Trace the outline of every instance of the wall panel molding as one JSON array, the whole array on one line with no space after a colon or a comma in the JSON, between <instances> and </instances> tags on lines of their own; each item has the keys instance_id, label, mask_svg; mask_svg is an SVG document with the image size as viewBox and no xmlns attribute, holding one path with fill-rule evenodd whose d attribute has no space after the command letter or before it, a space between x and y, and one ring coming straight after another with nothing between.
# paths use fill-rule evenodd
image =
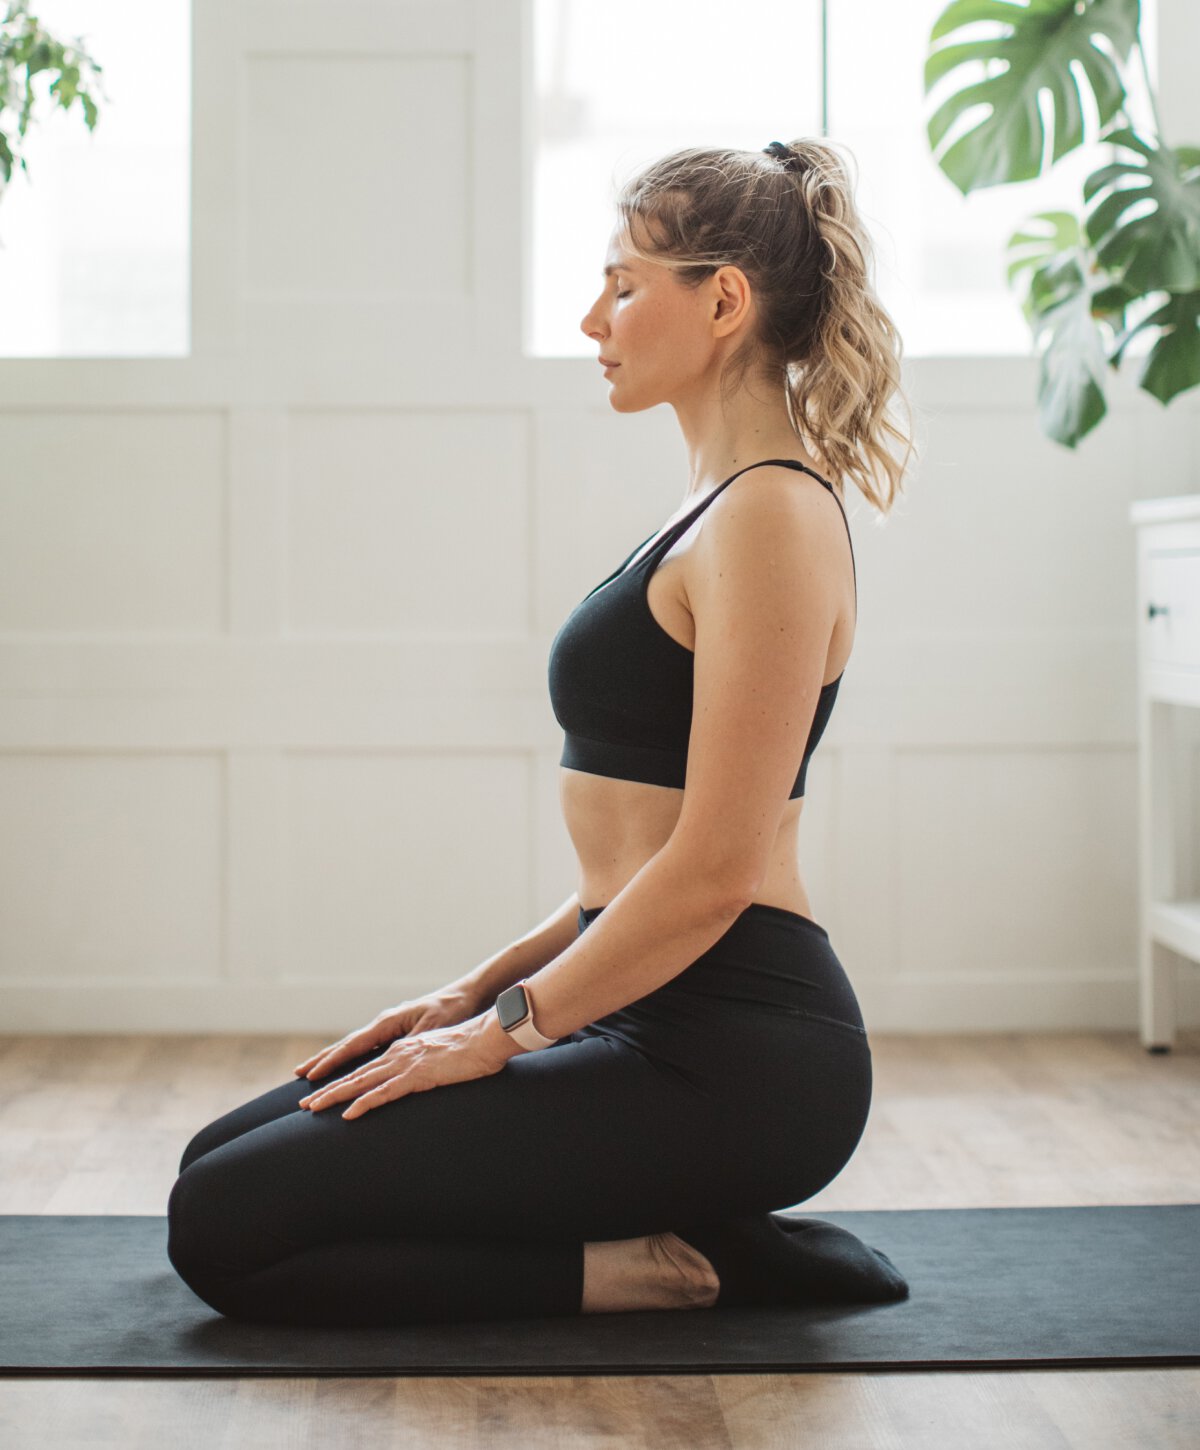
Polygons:
<instances>
[{"instance_id":1,"label":"wall panel molding","mask_svg":"<svg viewBox=\"0 0 1200 1450\"><path fill-rule=\"evenodd\" d=\"M0 359L0 1017L7 1032L344 1032L388 1004L455 978L539 922L575 889L575 861L558 800L561 736L546 693L549 646L569 610L682 502L688 462L670 409L616 415L593 358L527 358L530 0L354 0L336 9L302 0L204 0L194 6L193 356L183 359ZM848 505L860 584L858 635L834 715L809 773L800 862L812 898L876 1031L1134 1030L1138 1018L1135 929L1136 588L1129 501L1200 490L1200 391L1162 408L1125 373L1109 380L1109 417L1073 452L1042 438L1035 422L1036 358L906 358L921 454L895 512L880 522L852 490ZM328 174L345 138L309 136L312 77L353 98L354 163L333 187ZM1200 1023L1200 985L1183 981L1181 1023Z\"/></svg>"}]
</instances>

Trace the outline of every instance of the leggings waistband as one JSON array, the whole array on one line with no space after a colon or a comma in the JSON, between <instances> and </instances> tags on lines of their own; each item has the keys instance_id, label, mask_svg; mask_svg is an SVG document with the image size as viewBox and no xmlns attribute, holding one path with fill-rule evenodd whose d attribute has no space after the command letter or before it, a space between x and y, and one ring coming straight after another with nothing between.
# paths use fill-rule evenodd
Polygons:
<instances>
[{"instance_id":1,"label":"leggings waistband","mask_svg":"<svg viewBox=\"0 0 1200 1450\"><path fill-rule=\"evenodd\" d=\"M789 910L765 903L751 903L738 915L730 929L731 933L744 919L776 919L797 924L803 928L814 932L828 940L828 931L812 919ZM586 909L581 906L579 910L580 930L590 923L606 909L603 905Z\"/></svg>"},{"instance_id":2,"label":"leggings waistband","mask_svg":"<svg viewBox=\"0 0 1200 1450\"><path fill-rule=\"evenodd\" d=\"M731 1005L746 1003L798 1014L820 1017L863 1030L863 1019L853 988L824 928L811 919L782 908L755 902L745 908L712 946L650 996L669 999L683 993L688 999L709 998ZM579 929L581 933L604 912L605 907L579 908Z\"/></svg>"}]
</instances>

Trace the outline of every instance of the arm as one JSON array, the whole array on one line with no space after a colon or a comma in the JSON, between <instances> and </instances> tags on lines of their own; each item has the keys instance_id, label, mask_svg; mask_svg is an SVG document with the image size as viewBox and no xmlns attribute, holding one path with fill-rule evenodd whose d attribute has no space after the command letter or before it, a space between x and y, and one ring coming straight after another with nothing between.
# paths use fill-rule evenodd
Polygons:
<instances>
[{"instance_id":1,"label":"arm","mask_svg":"<svg viewBox=\"0 0 1200 1450\"><path fill-rule=\"evenodd\" d=\"M696 543L696 567L687 589L696 628L693 708L684 796L678 821L666 845L641 869L583 934L527 982L537 1030L559 1038L644 996L672 979L718 941L760 888L815 712L837 608L845 552L844 527L837 504L821 489L797 490L789 471L761 469L753 487L717 499Z\"/></svg>"},{"instance_id":2,"label":"arm","mask_svg":"<svg viewBox=\"0 0 1200 1450\"><path fill-rule=\"evenodd\" d=\"M462 979L489 988L509 985L558 941L567 945L528 980L536 1027L550 1039L562 1038L653 991L678 975L720 939L760 889L814 714L836 615L838 556L844 526L819 494L792 492L790 477L782 469L774 484L718 498L697 544L699 578L687 593L696 628L693 708L683 803L672 835L582 935L568 928L571 898L545 924ZM521 1048L500 1025L495 1009L488 1006L466 1025L399 1045L397 1061L412 1057L392 1075L409 1092L499 1071ZM420 1087L403 1085L428 1056ZM382 1086L364 1096L377 1099Z\"/></svg>"},{"instance_id":3,"label":"arm","mask_svg":"<svg viewBox=\"0 0 1200 1450\"><path fill-rule=\"evenodd\" d=\"M434 1032L437 1025L451 1027L479 1017L486 1037L502 1060L521 1050L500 1026L497 1015L492 1009L497 994L563 951L578 933L578 897L574 892L560 907L537 927L460 978L436 992L382 1011L367 1025L324 1048L294 1068L294 1073L321 1078L350 1058L373 1051L421 1031Z\"/></svg>"},{"instance_id":4,"label":"arm","mask_svg":"<svg viewBox=\"0 0 1200 1450\"><path fill-rule=\"evenodd\" d=\"M451 986L465 992L484 1009L490 1007L499 993L559 956L577 938L579 902L577 893L573 892L550 916L527 933L454 982Z\"/></svg>"},{"instance_id":5,"label":"arm","mask_svg":"<svg viewBox=\"0 0 1200 1450\"><path fill-rule=\"evenodd\" d=\"M536 1029L548 1037L562 1037L642 997L673 978L720 939L750 899L747 893L733 887L727 880L697 869L693 857L680 849L675 836L645 864L597 918L560 955L525 982L534 1006ZM496 1023L499 1036L508 1037Z\"/></svg>"}]
</instances>

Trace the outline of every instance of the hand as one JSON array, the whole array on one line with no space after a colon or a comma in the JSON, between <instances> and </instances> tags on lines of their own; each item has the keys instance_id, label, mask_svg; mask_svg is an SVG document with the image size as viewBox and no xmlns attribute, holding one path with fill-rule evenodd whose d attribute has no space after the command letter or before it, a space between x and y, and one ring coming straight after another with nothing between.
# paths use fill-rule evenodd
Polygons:
<instances>
[{"instance_id":1,"label":"hand","mask_svg":"<svg viewBox=\"0 0 1200 1450\"><path fill-rule=\"evenodd\" d=\"M348 1120L410 1093L424 1091L439 1086L474 1080L500 1072L510 1057L523 1050L504 1031L491 1009L461 1025L429 1030L393 1043L379 1058L302 1098L297 1106L317 1111L349 1099L355 1099L341 1116Z\"/></svg>"},{"instance_id":2,"label":"hand","mask_svg":"<svg viewBox=\"0 0 1200 1450\"><path fill-rule=\"evenodd\" d=\"M399 1038L433 1028L455 1025L466 1021L491 1004L480 1001L477 994L455 984L431 994L381 1011L371 1023L346 1035L339 1041L322 1049L293 1069L296 1075L316 1079L323 1077L345 1062L388 1044Z\"/></svg>"}]
</instances>

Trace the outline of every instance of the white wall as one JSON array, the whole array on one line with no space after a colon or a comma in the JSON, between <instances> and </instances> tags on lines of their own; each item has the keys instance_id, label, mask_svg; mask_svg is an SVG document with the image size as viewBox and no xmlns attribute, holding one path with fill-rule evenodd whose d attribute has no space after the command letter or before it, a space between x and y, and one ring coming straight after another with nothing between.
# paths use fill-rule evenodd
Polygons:
<instances>
[{"instance_id":1,"label":"white wall","mask_svg":"<svg viewBox=\"0 0 1200 1450\"><path fill-rule=\"evenodd\" d=\"M556 797L560 737L545 688L549 642L571 606L676 507L686 465L671 410L616 416L593 361L523 358L527 136L521 0L339 5L258 0L195 0L194 355L186 360L0 360L0 1018L4 1031L344 1031L385 1005L456 976L538 921L575 887L575 864ZM828 927L874 1030L1132 1028L1136 1023L1135 579L1129 500L1200 490L1200 394L1163 409L1127 377L1113 382L1110 415L1073 454L1041 437L1034 418L1034 359L951 359L907 365L924 451L903 505L880 529L862 499L851 513L860 579L859 634L833 719L810 769L802 859L816 918ZM1195 141L1200 121L1181 69L1169 105ZM312 80L338 101L327 124L312 125ZM1186 2L1163 0L1163 56ZM1181 1022L1200 1021L1200 990L1187 979ZM344 286L314 292L336 255Z\"/></svg>"}]
</instances>

